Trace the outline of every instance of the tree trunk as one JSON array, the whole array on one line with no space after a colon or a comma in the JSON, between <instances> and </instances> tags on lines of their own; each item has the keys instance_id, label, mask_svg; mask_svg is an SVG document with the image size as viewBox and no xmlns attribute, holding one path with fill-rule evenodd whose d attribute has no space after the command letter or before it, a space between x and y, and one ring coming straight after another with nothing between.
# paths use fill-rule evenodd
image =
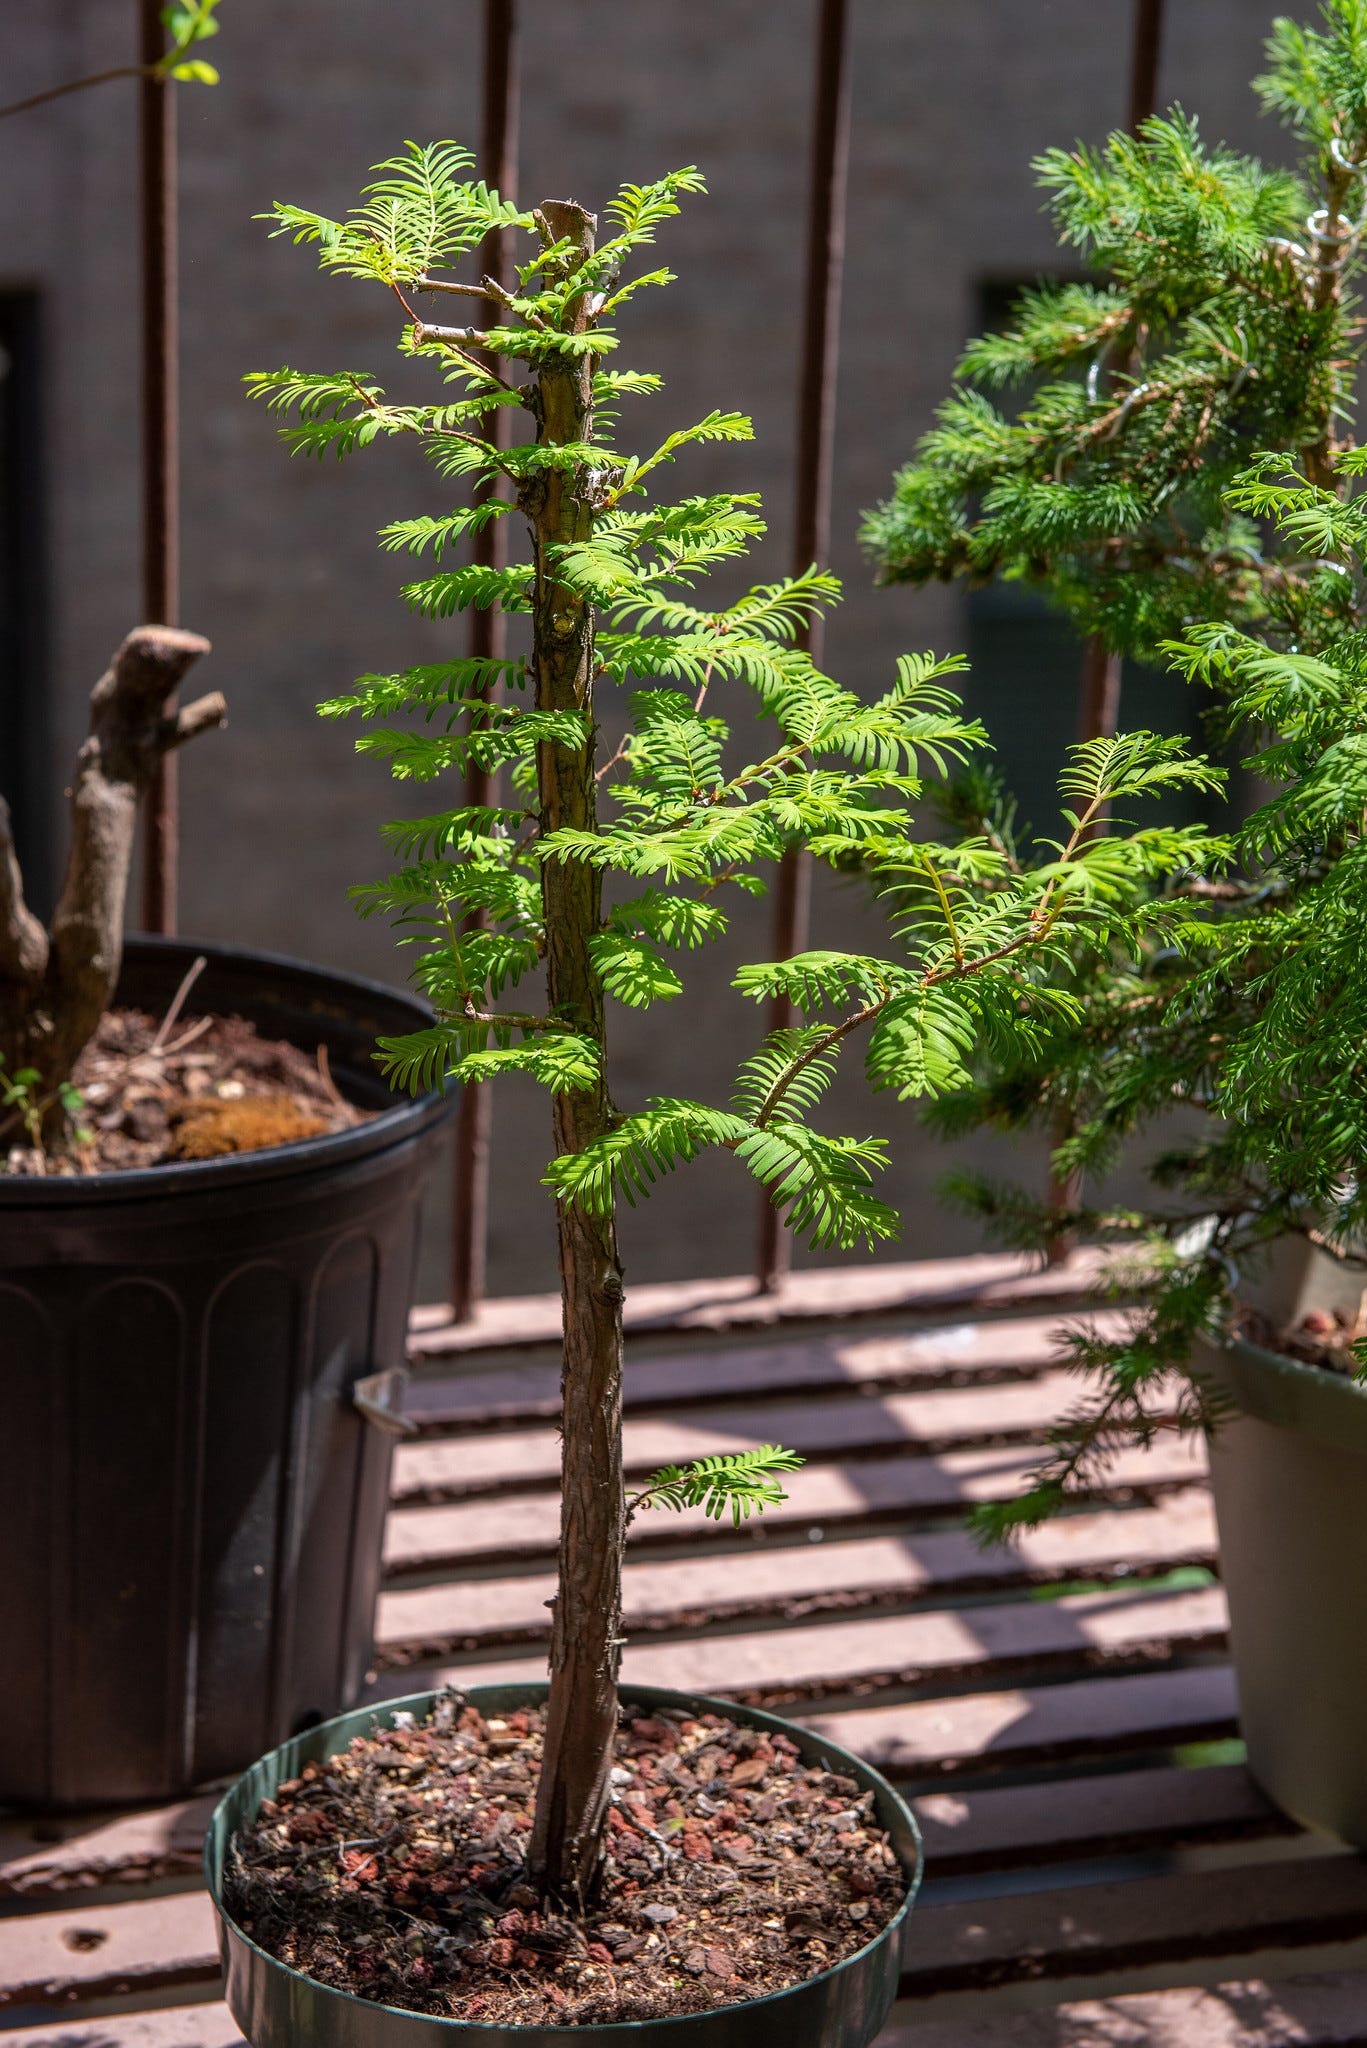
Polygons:
<instances>
[{"instance_id":1,"label":"tree trunk","mask_svg":"<svg viewBox=\"0 0 1367 2048\"><path fill-rule=\"evenodd\" d=\"M168 716L164 706L190 666L210 645L196 634L158 626L142 626L125 639L92 693L89 735L81 748L70 793L71 837L66 873L49 932L25 905L6 809L0 803L0 1064L11 1076L25 1068L36 1070L45 1131L60 1134L63 1115L58 1092L99 1022L116 983L121 963L125 898L139 802L164 754L224 718L224 700L216 692ZM0 1126L0 1144L14 1133Z\"/></svg>"},{"instance_id":2,"label":"tree trunk","mask_svg":"<svg viewBox=\"0 0 1367 2048\"><path fill-rule=\"evenodd\" d=\"M529 1861L546 1895L574 1904L588 1899L598 1878L616 1726L625 1509L621 1455L622 1285L614 1217L599 1218L561 1200L558 1227L564 1326L562 1386L563 1490L558 1592L554 1608L545 1747ZM594 513L593 483L586 465L569 471L545 470L522 496L535 539L533 658L538 710L583 711L591 722L583 747L542 744L538 758L542 831L593 828L596 821L593 618L590 606L555 578L551 548L588 538ZM590 946L601 925L601 871L581 861L545 861L541 867L550 1012L605 1051L604 994ZM539 372L536 412L539 443L571 444L587 438L591 408L593 359L558 358ZM554 1096L555 1154L578 1153L604 1132L612 1115L603 1065L594 1089ZM548 202L540 209L552 235L591 252L596 221L573 202Z\"/></svg>"}]
</instances>

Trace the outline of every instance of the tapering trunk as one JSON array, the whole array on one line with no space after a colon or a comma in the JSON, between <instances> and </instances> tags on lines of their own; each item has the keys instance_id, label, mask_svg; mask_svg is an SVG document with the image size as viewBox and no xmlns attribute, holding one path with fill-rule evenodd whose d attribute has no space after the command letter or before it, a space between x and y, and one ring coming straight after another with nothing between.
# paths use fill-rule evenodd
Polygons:
<instances>
[{"instance_id":1,"label":"tapering trunk","mask_svg":"<svg viewBox=\"0 0 1367 2048\"><path fill-rule=\"evenodd\" d=\"M591 1895L600 1866L616 1720L625 1512L621 1458L622 1282L613 1217L598 1218L563 1200L557 1208L563 1309L563 1501L545 1750L530 1855L532 1870L546 1894L573 1903ZM535 540L533 659L538 710L585 713L590 733L582 747L543 743L537 756L542 830L592 829L597 816L593 731L593 612L580 596L555 579L553 548L588 538L593 519L592 480L586 464L568 470L546 469L522 495ZM588 862L547 860L541 867L550 1012L604 1050L604 991L590 949L601 922L601 873ZM592 359L564 357L538 374L537 431L541 444L572 444L586 439L591 415ZM553 1098L556 1156L582 1151L607 1128L611 1112L604 1070L594 1088ZM552 234L591 252L596 222L573 202L548 202L540 209Z\"/></svg>"}]
</instances>

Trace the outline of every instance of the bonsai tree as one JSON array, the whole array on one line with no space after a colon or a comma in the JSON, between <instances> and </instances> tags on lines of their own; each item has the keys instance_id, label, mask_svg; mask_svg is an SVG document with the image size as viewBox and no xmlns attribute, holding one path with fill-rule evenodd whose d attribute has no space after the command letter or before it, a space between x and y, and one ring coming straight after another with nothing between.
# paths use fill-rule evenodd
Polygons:
<instances>
[{"instance_id":1,"label":"bonsai tree","mask_svg":"<svg viewBox=\"0 0 1367 2048\"><path fill-rule=\"evenodd\" d=\"M1218 1424L1223 1407L1200 1380L1180 1380L1196 1339L1238 1323L1237 1287L1283 1240L1300 1238L1367 1282L1367 1093L1361 1070L1367 1020L1361 964L1367 931L1367 647L1360 622L1367 602L1367 499L1348 495L1367 470L1367 451L1337 454L1334 491L1320 488L1270 453L1230 489L1234 509L1268 518L1280 544L1336 568L1349 611L1342 627L1280 647L1220 620L1199 625L1164 650L1193 684L1213 686L1229 727L1260 736L1246 764L1272 791L1230 841L1206 848L1206 868L1171 884L1170 903L1184 914L1128 963L1116 958L1092 973L1070 1028L1042 1036L1028 1061L991 1066L939 1109L946 1130L984 1121L1018 1126L1043 1117L1060 1094L1073 1106L1074 1129L1055 1157L1065 1172L1099 1172L1152 1121L1183 1105L1209 1117L1204 1133L1159 1152L1151 1207L1119 1213L1079 1205L1067 1221L1100 1241L1133 1248L1117 1275L1147 1294L1124 1339L1104 1342L1083 1329L1070 1339L1075 1361L1094 1382L1019 1501L981 1511L980 1527L996 1536L1049 1515L1077 1484L1093 1481L1120 1440L1152 1440L1160 1394L1187 1425ZM1038 1244L1058 1219L1022 1193L961 1178L957 1193L1011 1241ZM1316 1315L1340 1371L1367 1369L1363 1322Z\"/></svg>"},{"instance_id":2,"label":"bonsai tree","mask_svg":"<svg viewBox=\"0 0 1367 2048\"><path fill-rule=\"evenodd\" d=\"M1038 286L1021 295L1007 329L971 342L958 365L955 391L863 531L885 582L1005 577L1032 585L1115 652L1146 658L1195 620L1227 619L1249 630L1299 632L1305 610L1343 620L1349 604L1341 575L1260 522L1227 488L1258 452L1279 450L1315 485L1332 490L1364 341L1351 285L1360 270L1367 140L1367 7L1362 0L1324 0L1322 33L1283 19L1274 23L1256 93L1302 143L1302 167L1294 175L1202 141L1195 121L1178 110L1145 122L1138 137L1116 133L1103 149L1048 150L1035 164L1063 249L1075 251L1093 278ZM1028 394L1016 413L1001 410L990 394L1016 386Z\"/></svg>"},{"instance_id":3,"label":"bonsai tree","mask_svg":"<svg viewBox=\"0 0 1367 2048\"><path fill-rule=\"evenodd\" d=\"M124 906L138 807L163 754L225 719L224 697L214 692L170 713L165 705L194 661L208 650L209 643L197 634L161 626L144 626L127 636L91 694L90 732L78 756L70 794L71 837L65 879L47 929L26 904L6 803L0 797L0 1142L21 1128L35 1146L61 1151L77 1101L70 1084L76 1061L99 1023L117 983L122 953Z\"/></svg>"},{"instance_id":4,"label":"bonsai tree","mask_svg":"<svg viewBox=\"0 0 1367 2048\"><path fill-rule=\"evenodd\" d=\"M414 977L435 1006L430 1028L381 1042L380 1057L395 1085L416 1087L527 1073L549 1090L554 1152L544 1178L555 1202L563 1301L563 1505L546 1726L529 1872L545 1896L573 1903L591 1896L600 1864L616 1728L623 1544L633 1513L694 1505L739 1516L776 1499L793 1456L774 1447L662 1471L628 1500L621 1461L622 1278L615 1213L677 1164L721 1147L762 1184L812 1246L848 1248L888 1237L898 1220L872 1189L885 1149L876 1139L822 1133L810 1120L843 1051L861 1041L871 1083L910 1098L955 1085L980 1037L1029 1035L1071 999L1049 987L1048 964L1084 945L1108 945L1154 876L1190 867L1199 835L1159 828L1107 842L1095 830L1105 805L1152 788L1214 779L1170 742L1141 735L1080 750L1070 772L1071 826L1048 862L1024 868L979 833L952 849L918 838L910 802L981 740L941 680L962 663L909 657L871 703L824 675L795 641L799 625L838 594L835 580L817 568L710 607L699 590L709 568L738 560L763 529L755 496L731 491L655 502L658 475L694 441L749 439L750 421L719 410L641 454L620 452L611 436L622 403L658 391L658 377L616 366L616 318L669 271L637 267L640 252L702 181L692 169L619 192L599 222L572 200L521 211L470 178L471 156L454 145L410 146L383 166L345 222L278 204L274 231L315 245L324 270L380 287L400 309L399 350L436 382L426 403L394 401L370 374L278 371L249 379L255 393L294 417L284 436L295 451L344 454L384 436L410 437L443 477L465 480L471 503L383 527L383 545L438 560L403 593L428 618L496 604L525 628L521 651L501 661L463 657L367 677L320 709L373 722L357 745L405 781L430 782L475 760L507 778L497 802L440 807L389 826L385 838L405 865L355 893L361 913L387 912L418 951ZM628 1109L614 1100L608 1023L611 1007L666 1004L683 994L676 960L724 932L730 891L753 891L792 844L831 864L866 859L896 906L900 948L890 959L824 950L742 968L734 986L756 1003L785 991L807 1021L767 1037L739 1066L732 1100L719 1106L662 1093ZM484 521L516 515L527 531L527 557L506 569L440 565L445 553ZM493 230L528 238L515 289L449 274ZM752 760L727 745L736 697L769 734ZM465 325L429 322L417 301L429 293L489 313ZM597 733L602 692L626 715L627 735L609 755ZM486 430L496 408L516 408L528 438L501 450ZM541 978L545 1001L512 1007L507 992ZM522 366L516 383L492 360Z\"/></svg>"},{"instance_id":5,"label":"bonsai tree","mask_svg":"<svg viewBox=\"0 0 1367 2048\"><path fill-rule=\"evenodd\" d=\"M1274 23L1259 94L1307 146L1300 182L1203 145L1178 115L1095 152L1051 153L1040 164L1064 237L1093 256L1110 281L1027 293L1008 333L972 344L962 370L976 382L1045 379L1013 422L975 389L960 392L869 528L889 576L1000 574L1031 580L1111 647L1172 661L1205 696L1225 734L1253 748L1244 764L1274 791L1236 835L1170 889L1184 916L1132 959L1095 955L1068 982L1080 1005L1070 1026L997 1058L935 1111L942 1129L1039 1123L1056 1135L1056 1187L1070 1190L1071 1215L1015 1191L959 1179L956 1192L1015 1242L1044 1244L1064 1226L1143 1245L1150 1304L1125 1343L1075 1337L1076 1360L1098 1379L1022 1501L979 1518L995 1534L1045 1515L1125 1437L1151 1437L1154 1392L1176 1386L1180 1421L1217 1420L1206 1391L1174 1381L1197 1335L1229 1320L1236 1272L1290 1234L1353 1264L1363 1257L1355 962L1361 725L1362 515L1353 496L1363 465L1349 432L1363 334L1350 287L1358 271L1367 152L1367 9L1357 0L1326 0L1320 29ZM1079 1174L1104 1168L1149 1120L1183 1104L1213 1116L1208 1138L1161 1154L1153 1209L1117 1217L1081 1203ZM960 803L1000 817L998 793L979 784Z\"/></svg>"}]
</instances>

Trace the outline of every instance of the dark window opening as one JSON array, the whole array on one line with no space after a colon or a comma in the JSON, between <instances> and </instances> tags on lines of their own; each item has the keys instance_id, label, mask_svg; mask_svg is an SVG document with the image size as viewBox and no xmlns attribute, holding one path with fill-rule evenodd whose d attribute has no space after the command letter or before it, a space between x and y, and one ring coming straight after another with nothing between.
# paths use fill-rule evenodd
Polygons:
<instances>
[{"instance_id":1,"label":"dark window opening","mask_svg":"<svg viewBox=\"0 0 1367 2048\"><path fill-rule=\"evenodd\" d=\"M1057 778L1069 746L1079 738L1085 645L1065 615L1039 592L1021 584L998 582L968 592L965 645L973 669L963 693L969 712L983 719L993 743L995 765L1018 805L1016 826L1055 836L1058 818ZM1196 752L1212 751L1202 724L1203 699L1179 675L1126 661L1123 666L1119 725L1122 732L1142 729L1187 736ZM1134 808L1137 824L1218 822L1220 799L1175 794ZM1030 280L984 280L978 290L977 333L1005 327L1018 294ZM1028 401L1029 390L1011 389L995 397L1004 411L1014 411Z\"/></svg>"},{"instance_id":2,"label":"dark window opening","mask_svg":"<svg viewBox=\"0 0 1367 2048\"><path fill-rule=\"evenodd\" d=\"M43 500L40 310L37 294L27 290L0 290L0 790L10 806L17 849L30 904L42 914L50 907L53 885L46 772L48 755Z\"/></svg>"}]
</instances>

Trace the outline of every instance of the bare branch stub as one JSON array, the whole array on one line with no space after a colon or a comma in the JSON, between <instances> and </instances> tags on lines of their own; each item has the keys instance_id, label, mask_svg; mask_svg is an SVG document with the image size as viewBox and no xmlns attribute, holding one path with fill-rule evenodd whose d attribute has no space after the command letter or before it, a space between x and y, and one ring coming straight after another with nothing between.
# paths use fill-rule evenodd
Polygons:
<instances>
[{"instance_id":1,"label":"bare branch stub","mask_svg":"<svg viewBox=\"0 0 1367 2048\"><path fill-rule=\"evenodd\" d=\"M92 691L89 733L79 752L70 793L71 836L65 878L48 931L25 904L6 808L0 805L0 1062L10 1073L25 1067L37 1070L41 1095L49 1098L68 1077L113 994L121 964L126 892L139 805L166 753L225 720L222 695L213 692L168 715L166 706L185 674L210 645L200 634L149 624L129 633ZM47 1119L50 1129L60 1127L60 1107L53 1105Z\"/></svg>"}]
</instances>

